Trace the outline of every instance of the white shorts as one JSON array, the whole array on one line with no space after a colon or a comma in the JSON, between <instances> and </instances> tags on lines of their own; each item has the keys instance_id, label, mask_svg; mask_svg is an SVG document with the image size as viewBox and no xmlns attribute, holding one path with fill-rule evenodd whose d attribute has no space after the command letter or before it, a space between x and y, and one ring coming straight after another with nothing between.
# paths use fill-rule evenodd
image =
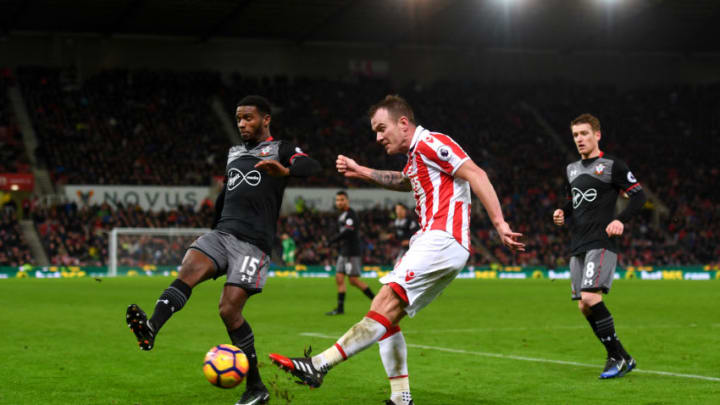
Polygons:
<instances>
[{"instance_id":1,"label":"white shorts","mask_svg":"<svg viewBox=\"0 0 720 405\"><path fill-rule=\"evenodd\" d=\"M404 256L398 262L392 272L381 278L380 282L389 286L402 298L408 303L404 311L412 318L418 311L432 302L457 275L464 267L469 257L469 252L448 233L440 230L433 230L422 234L413 241Z\"/></svg>"}]
</instances>

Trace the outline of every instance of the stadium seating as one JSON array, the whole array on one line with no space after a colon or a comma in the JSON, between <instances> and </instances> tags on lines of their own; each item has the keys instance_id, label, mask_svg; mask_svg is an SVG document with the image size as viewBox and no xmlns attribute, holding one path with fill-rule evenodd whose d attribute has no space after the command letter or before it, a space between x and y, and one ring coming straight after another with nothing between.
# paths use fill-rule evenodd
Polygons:
<instances>
[{"instance_id":1,"label":"stadium seating","mask_svg":"<svg viewBox=\"0 0 720 405\"><path fill-rule=\"evenodd\" d=\"M20 133L7 97L8 87L14 83L14 79L9 69L0 68L0 173L28 173L30 168ZM7 201L3 200L0 206L0 266L20 266L27 263L32 263L32 257L29 249L23 238L17 219L17 213L18 207L8 197Z\"/></svg>"},{"instance_id":2,"label":"stadium seating","mask_svg":"<svg viewBox=\"0 0 720 405\"><path fill-rule=\"evenodd\" d=\"M114 209L107 204L78 207L74 202L36 209L33 214L36 226L51 263L55 265L77 265L102 266L107 264L108 254L108 232L116 227L140 227L163 228L173 227L192 228L208 227L213 217L213 210L208 204L196 211L189 207L182 207L177 210L155 213L143 210L138 206L121 207ZM117 264L124 265L135 265L158 264L158 257L162 256L164 263L180 263L186 246L171 246L157 238L147 236L127 243L119 242L119 249L125 249L118 254L123 260ZM143 246L134 246L138 242Z\"/></svg>"},{"instance_id":3,"label":"stadium seating","mask_svg":"<svg viewBox=\"0 0 720 405\"><path fill-rule=\"evenodd\" d=\"M17 217L15 208L9 205L4 207L0 211L0 266L9 266L16 267L33 263L32 256L27 244L23 239Z\"/></svg>"},{"instance_id":4,"label":"stadium seating","mask_svg":"<svg viewBox=\"0 0 720 405\"><path fill-rule=\"evenodd\" d=\"M82 81L66 70L34 67L18 69L18 77L41 146L37 151L38 158L47 165L54 182L61 184L123 184L210 185L212 173L222 173L229 142L212 113L210 99L219 87L219 75L211 73L187 73L111 70L100 72Z\"/></svg>"},{"instance_id":5,"label":"stadium seating","mask_svg":"<svg viewBox=\"0 0 720 405\"><path fill-rule=\"evenodd\" d=\"M0 173L29 173L30 167L21 135L16 122L15 117L7 97L8 87L14 83L14 78L9 69L0 68Z\"/></svg>"},{"instance_id":6,"label":"stadium seating","mask_svg":"<svg viewBox=\"0 0 720 405\"><path fill-rule=\"evenodd\" d=\"M564 168L568 161L567 151L576 156L568 128L569 120L583 112L598 114L603 124L602 149L627 161L637 178L664 202L670 213L655 220L649 209L627 226L620 261L624 265L650 263L681 264L713 263L720 254L717 195L713 187L720 173L713 163L720 124L717 118L717 85L620 89L610 86L583 86L564 83L490 86L468 83L440 82L430 85L408 84L397 88L383 80L357 79L344 81L303 78L255 78L235 75L224 81L212 72L181 73L114 70L97 73L81 81L70 72L43 68L19 68L18 77L43 147L38 152L58 183L206 185L211 177L222 173L229 141L212 112L209 100L217 96L226 106L230 117L239 98L247 94L264 94L274 103L272 131L275 137L295 142L323 164L323 174L292 186L365 187L369 185L344 179L334 171L335 155L346 154L369 166L399 170L404 163L403 157L388 157L376 143L366 116L367 107L388 93L401 93L414 107L418 121L424 126L452 135L490 176L501 199L506 217L516 230L527 235L528 252L512 256L499 243L483 213L473 217L473 235L502 264L561 266L567 262L568 233L552 224L551 212L565 202ZM334 213L305 213L281 219L279 233L288 232L298 242L298 262L309 264L334 262L334 252L321 242L334 232ZM395 249L382 242L390 221L388 212L362 212L366 248L365 263L391 263ZM566 142L566 151L558 148L522 103L534 106ZM470 262L481 264L487 260L476 250Z\"/></svg>"}]
</instances>

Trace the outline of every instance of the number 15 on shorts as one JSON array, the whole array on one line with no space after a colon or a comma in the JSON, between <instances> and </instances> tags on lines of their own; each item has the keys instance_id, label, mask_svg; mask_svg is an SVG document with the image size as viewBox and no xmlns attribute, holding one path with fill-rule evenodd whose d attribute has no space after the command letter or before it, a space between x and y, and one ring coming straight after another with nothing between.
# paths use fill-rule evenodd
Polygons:
<instances>
[{"instance_id":1,"label":"number 15 on shorts","mask_svg":"<svg viewBox=\"0 0 720 405\"><path fill-rule=\"evenodd\" d=\"M241 266L239 270L241 281L244 282L249 283L253 281L258 270L258 266L260 261L257 257L245 256Z\"/></svg>"}]
</instances>

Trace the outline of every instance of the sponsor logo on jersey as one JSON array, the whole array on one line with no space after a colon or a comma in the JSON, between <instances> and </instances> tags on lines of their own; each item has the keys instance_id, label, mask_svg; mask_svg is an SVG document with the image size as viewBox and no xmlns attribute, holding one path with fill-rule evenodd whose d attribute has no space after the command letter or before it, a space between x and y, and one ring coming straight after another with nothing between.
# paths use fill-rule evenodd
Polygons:
<instances>
[{"instance_id":1,"label":"sponsor logo on jersey","mask_svg":"<svg viewBox=\"0 0 720 405\"><path fill-rule=\"evenodd\" d=\"M228 171L228 184L227 188L229 192L240 186L244 182L253 187L259 185L262 177L260 172L256 170L249 171L248 173L243 173L240 169L233 168Z\"/></svg>"},{"instance_id":2,"label":"sponsor logo on jersey","mask_svg":"<svg viewBox=\"0 0 720 405\"><path fill-rule=\"evenodd\" d=\"M438 149L438 153L439 159L443 160L444 161L449 161L451 157L451 151L449 147L444 145L439 148Z\"/></svg>"},{"instance_id":3,"label":"sponsor logo on jersey","mask_svg":"<svg viewBox=\"0 0 720 405\"><path fill-rule=\"evenodd\" d=\"M578 171L577 169L572 169L570 172L570 177L575 177L577 175Z\"/></svg>"},{"instance_id":4,"label":"sponsor logo on jersey","mask_svg":"<svg viewBox=\"0 0 720 405\"><path fill-rule=\"evenodd\" d=\"M415 274L414 272L410 270L406 270L405 282L409 282L413 280L415 278Z\"/></svg>"},{"instance_id":5,"label":"sponsor logo on jersey","mask_svg":"<svg viewBox=\"0 0 720 405\"><path fill-rule=\"evenodd\" d=\"M583 201L593 202L597 197L597 190L593 188L589 189L584 192L577 188L572 188L573 206L574 209L579 207Z\"/></svg>"},{"instance_id":6,"label":"sponsor logo on jersey","mask_svg":"<svg viewBox=\"0 0 720 405\"><path fill-rule=\"evenodd\" d=\"M631 183L636 183L637 181L632 172L629 171L627 174L627 180Z\"/></svg>"},{"instance_id":7,"label":"sponsor logo on jersey","mask_svg":"<svg viewBox=\"0 0 720 405\"><path fill-rule=\"evenodd\" d=\"M427 143L433 143L434 141L433 137L429 135L425 137L424 140Z\"/></svg>"},{"instance_id":8,"label":"sponsor logo on jersey","mask_svg":"<svg viewBox=\"0 0 720 405\"><path fill-rule=\"evenodd\" d=\"M595 166L595 174L600 175L603 173L606 167L604 164L601 163Z\"/></svg>"}]
</instances>

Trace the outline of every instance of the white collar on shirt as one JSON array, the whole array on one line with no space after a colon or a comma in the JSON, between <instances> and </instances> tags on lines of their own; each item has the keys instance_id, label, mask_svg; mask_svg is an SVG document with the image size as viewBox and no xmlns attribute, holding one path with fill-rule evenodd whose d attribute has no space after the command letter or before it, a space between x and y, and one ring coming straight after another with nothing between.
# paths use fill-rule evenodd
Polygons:
<instances>
[{"instance_id":1,"label":"white collar on shirt","mask_svg":"<svg viewBox=\"0 0 720 405\"><path fill-rule=\"evenodd\" d=\"M421 136L425 135L426 134L430 134L428 130L419 125L418 125L414 133L410 146L408 153L409 154L411 154L419 140Z\"/></svg>"}]
</instances>

